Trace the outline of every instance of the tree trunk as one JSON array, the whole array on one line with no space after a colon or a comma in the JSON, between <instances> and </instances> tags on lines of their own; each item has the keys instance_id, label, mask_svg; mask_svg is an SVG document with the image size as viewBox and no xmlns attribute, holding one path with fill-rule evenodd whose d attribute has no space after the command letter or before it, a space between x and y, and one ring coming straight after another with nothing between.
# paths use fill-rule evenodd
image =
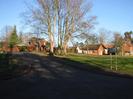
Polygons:
<instances>
[{"instance_id":1,"label":"tree trunk","mask_svg":"<svg viewBox=\"0 0 133 99\"><path fill-rule=\"evenodd\" d=\"M54 37L51 33L50 38L50 53L48 54L53 55L54 51Z\"/></svg>"},{"instance_id":2,"label":"tree trunk","mask_svg":"<svg viewBox=\"0 0 133 99\"><path fill-rule=\"evenodd\" d=\"M63 49L65 56L67 53L67 43L65 43Z\"/></svg>"},{"instance_id":3,"label":"tree trunk","mask_svg":"<svg viewBox=\"0 0 133 99\"><path fill-rule=\"evenodd\" d=\"M48 15L49 13L47 22L48 24L48 31L50 43L50 51L49 55L53 55L54 49L54 36L52 32L51 33L52 29L51 31L52 27L51 29L52 26L51 19L49 12L50 13L48 9Z\"/></svg>"}]
</instances>

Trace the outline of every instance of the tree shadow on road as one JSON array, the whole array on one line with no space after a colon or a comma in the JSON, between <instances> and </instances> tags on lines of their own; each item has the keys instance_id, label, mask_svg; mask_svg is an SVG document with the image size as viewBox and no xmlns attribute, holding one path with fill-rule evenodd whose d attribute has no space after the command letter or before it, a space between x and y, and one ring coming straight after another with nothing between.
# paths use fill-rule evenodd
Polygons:
<instances>
[{"instance_id":1,"label":"tree shadow on road","mask_svg":"<svg viewBox=\"0 0 133 99\"><path fill-rule=\"evenodd\" d=\"M133 97L132 93L133 87L133 77L129 76L122 75L105 71L100 68L98 68L89 64L85 64L67 59L67 58L56 57L52 56L42 56L26 53L28 54L23 54L22 56L29 59L32 63L31 65L32 67L29 73L17 78L6 80L1 80L0 83L0 98L3 99L15 98L24 99L38 99L36 98L45 99L54 99L52 98L59 99L110 99L123 99Z\"/></svg>"}]
</instances>

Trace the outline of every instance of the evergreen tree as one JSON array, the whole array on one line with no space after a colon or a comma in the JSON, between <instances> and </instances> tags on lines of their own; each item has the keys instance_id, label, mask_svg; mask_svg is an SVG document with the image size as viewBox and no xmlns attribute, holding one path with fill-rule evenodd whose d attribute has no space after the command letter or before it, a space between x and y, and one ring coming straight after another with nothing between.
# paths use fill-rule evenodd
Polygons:
<instances>
[{"instance_id":1,"label":"evergreen tree","mask_svg":"<svg viewBox=\"0 0 133 99\"><path fill-rule=\"evenodd\" d=\"M19 39L18 41L17 29L16 31L16 26L14 26L13 30L9 38L9 44L10 48L11 48L18 43Z\"/></svg>"}]
</instances>

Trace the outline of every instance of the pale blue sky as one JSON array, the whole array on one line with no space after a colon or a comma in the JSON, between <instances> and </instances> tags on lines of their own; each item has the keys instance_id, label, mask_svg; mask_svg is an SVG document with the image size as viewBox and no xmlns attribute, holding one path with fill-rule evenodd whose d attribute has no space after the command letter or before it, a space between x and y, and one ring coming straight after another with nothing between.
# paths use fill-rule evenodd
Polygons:
<instances>
[{"instance_id":1,"label":"pale blue sky","mask_svg":"<svg viewBox=\"0 0 133 99\"><path fill-rule=\"evenodd\" d=\"M98 17L97 20L99 24L96 26L96 30L99 30L99 28L104 28L108 30L121 32L122 34L126 31L130 31L133 30L133 12L132 14L133 6L133 0L93 0L93 7L92 11L93 15L96 15Z\"/></svg>"},{"instance_id":2,"label":"pale blue sky","mask_svg":"<svg viewBox=\"0 0 133 99\"><path fill-rule=\"evenodd\" d=\"M133 11L132 13L133 7L133 0L92 0L93 2L93 7L90 14L98 16L97 17L97 21L99 24L95 26L95 30L97 33L100 28L104 28L111 31L117 31L122 33L122 35L125 31L129 31L133 30ZM18 25L16 26L20 29L18 30L22 30L22 28L21 28L23 24L21 23L22 17L21 19L20 14L25 10L25 6L24 1L27 1L25 0L0 0L0 30L6 25ZM27 0L28 2L33 0Z\"/></svg>"}]
</instances>

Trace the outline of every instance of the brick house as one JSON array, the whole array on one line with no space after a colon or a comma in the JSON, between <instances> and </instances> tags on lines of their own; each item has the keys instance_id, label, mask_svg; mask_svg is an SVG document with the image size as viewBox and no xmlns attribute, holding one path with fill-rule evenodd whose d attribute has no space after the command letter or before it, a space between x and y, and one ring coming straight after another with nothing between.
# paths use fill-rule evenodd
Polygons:
<instances>
[{"instance_id":1,"label":"brick house","mask_svg":"<svg viewBox=\"0 0 133 99\"><path fill-rule=\"evenodd\" d=\"M80 53L81 53L81 50L83 54L96 55L104 55L106 47L102 44L95 44L93 45L89 45L85 47L79 48L81 49L77 48L77 52ZM78 51L78 49L79 49L79 50Z\"/></svg>"},{"instance_id":2,"label":"brick house","mask_svg":"<svg viewBox=\"0 0 133 99\"><path fill-rule=\"evenodd\" d=\"M27 47L28 47L28 51L35 51L33 50L40 51L45 51L46 49L46 45L48 42L46 40L38 38L39 39L35 38L31 38L33 39L29 40Z\"/></svg>"}]
</instances>

